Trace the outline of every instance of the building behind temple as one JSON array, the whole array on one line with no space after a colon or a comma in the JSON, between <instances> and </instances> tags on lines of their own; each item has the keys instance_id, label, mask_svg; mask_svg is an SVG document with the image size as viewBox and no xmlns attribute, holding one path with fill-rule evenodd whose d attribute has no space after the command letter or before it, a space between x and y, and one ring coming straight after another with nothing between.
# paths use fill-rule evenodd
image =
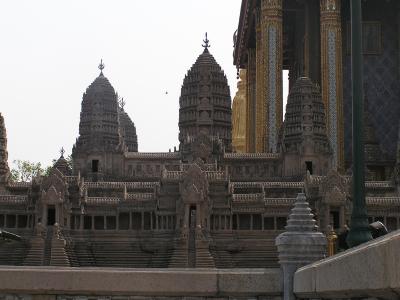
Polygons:
<instances>
[{"instance_id":1,"label":"building behind temple","mask_svg":"<svg viewBox=\"0 0 400 300\"><path fill-rule=\"evenodd\" d=\"M307 76L320 87L326 115L327 133L333 153L333 167L343 174L352 166L352 125L351 70L350 1L336 0L309 0L305 1L287 0L243 0L237 32L235 36L234 64L239 68L246 70L246 76L242 78L246 104L240 113L232 113L243 117L234 119L234 123L242 123L246 130L245 142L246 146L245 152L279 152L278 143L279 133L283 120L282 116L283 104L282 94L283 70L288 72L288 84L290 90L299 76ZM384 165L393 165L396 160L396 144L400 114L400 2L395 1L364 0L362 4L362 12L364 88L365 101L368 103L369 125L376 133L374 140L381 148L380 153L374 157L379 159L380 168L369 152L366 158L369 171L376 174L381 180L388 179L391 173L385 173ZM373 142L367 138L367 143Z\"/></svg>"},{"instance_id":2,"label":"building behind temple","mask_svg":"<svg viewBox=\"0 0 400 300\"><path fill-rule=\"evenodd\" d=\"M181 91L179 117L179 149L173 152L157 153L139 152L135 126L103 72L104 65L100 65L101 72L83 95L78 138L72 150L72 168L62 154L47 176L35 178L30 182L11 182L7 159L7 141L4 120L0 118L0 227L22 236L22 241L0 241L0 264L33 265L123 267L208 267L227 268L250 267L278 267L275 238L284 228L288 214L299 192L304 191L317 217L320 228L325 232L330 224L338 231L349 222L351 207L350 187L351 175L341 175L334 168L334 154L327 130L326 111L319 87L308 77L300 76L293 81L287 105L285 122L277 134L276 151L257 153L232 153L231 100L226 76L210 52L206 38L203 51L185 76ZM391 231L400 227L399 157L396 162L388 164L375 161L377 169L383 168L388 177L382 180L371 173L366 183L367 203L371 220L383 220ZM368 153L379 153L379 146L372 126L368 126Z\"/></svg>"}]
</instances>

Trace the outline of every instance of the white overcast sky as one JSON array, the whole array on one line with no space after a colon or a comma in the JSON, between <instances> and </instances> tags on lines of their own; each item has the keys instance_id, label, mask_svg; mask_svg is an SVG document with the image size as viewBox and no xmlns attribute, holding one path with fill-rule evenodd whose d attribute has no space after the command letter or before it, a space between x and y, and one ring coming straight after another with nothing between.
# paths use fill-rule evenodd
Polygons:
<instances>
[{"instance_id":1,"label":"white overcast sky","mask_svg":"<svg viewBox=\"0 0 400 300\"><path fill-rule=\"evenodd\" d=\"M178 107L181 84L186 73L203 49L201 45L204 33L208 32L211 46L210 51L226 73L233 98L236 90L236 69L233 65L233 35L238 25L241 0L154 0L150 1L128 0L15 0L0 2L0 110L5 118L8 140L9 163L16 159L28 160L48 165L52 159L59 157L59 148L64 147L68 156L78 135L82 94L99 73L97 67L102 57L106 66L104 73L115 89L126 101L125 109L136 125L140 151L152 152L165 151L178 145Z\"/></svg>"}]
</instances>

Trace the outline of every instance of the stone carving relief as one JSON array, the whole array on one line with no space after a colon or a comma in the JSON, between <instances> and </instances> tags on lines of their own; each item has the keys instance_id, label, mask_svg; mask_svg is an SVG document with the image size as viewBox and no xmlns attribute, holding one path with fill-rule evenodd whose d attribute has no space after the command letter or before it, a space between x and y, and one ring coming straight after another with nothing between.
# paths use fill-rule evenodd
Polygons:
<instances>
[{"instance_id":1,"label":"stone carving relief","mask_svg":"<svg viewBox=\"0 0 400 300\"><path fill-rule=\"evenodd\" d=\"M199 135L194 141L191 146L194 160L197 158L199 158L206 162L207 162L211 159L212 149L212 142L209 137L208 134L207 136L203 130Z\"/></svg>"},{"instance_id":2,"label":"stone carving relief","mask_svg":"<svg viewBox=\"0 0 400 300\"><path fill-rule=\"evenodd\" d=\"M320 187L320 194L321 192L323 202L329 204L342 205L346 204L346 200L348 197L348 186L345 181L345 178L340 175L337 171L331 170L323 181Z\"/></svg>"},{"instance_id":3,"label":"stone carving relief","mask_svg":"<svg viewBox=\"0 0 400 300\"><path fill-rule=\"evenodd\" d=\"M183 203L188 204L197 204L208 200L208 183L206 175L201 169L199 165L193 163L189 168L184 175L184 179L180 186L181 195Z\"/></svg>"}]
</instances>

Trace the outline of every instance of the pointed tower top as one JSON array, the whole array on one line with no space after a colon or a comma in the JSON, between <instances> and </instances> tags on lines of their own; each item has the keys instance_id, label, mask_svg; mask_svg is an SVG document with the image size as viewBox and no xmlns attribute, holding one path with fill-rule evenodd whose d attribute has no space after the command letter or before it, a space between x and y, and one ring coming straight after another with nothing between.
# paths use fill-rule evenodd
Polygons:
<instances>
[{"instance_id":1,"label":"pointed tower top","mask_svg":"<svg viewBox=\"0 0 400 300\"><path fill-rule=\"evenodd\" d=\"M105 67L105 66L103 62L101 58L101 61L98 67L99 68L101 72L100 75L103 75L103 70Z\"/></svg>"},{"instance_id":2,"label":"pointed tower top","mask_svg":"<svg viewBox=\"0 0 400 300\"><path fill-rule=\"evenodd\" d=\"M61 147L60 152L60 158L63 158L64 156L65 151L63 147Z\"/></svg>"},{"instance_id":3,"label":"pointed tower top","mask_svg":"<svg viewBox=\"0 0 400 300\"><path fill-rule=\"evenodd\" d=\"M126 103L123 97L120 99L119 98L119 103L121 110L124 110L124 107Z\"/></svg>"},{"instance_id":4,"label":"pointed tower top","mask_svg":"<svg viewBox=\"0 0 400 300\"><path fill-rule=\"evenodd\" d=\"M205 34L205 39L203 40L204 44L201 46L205 48L204 51L208 51L209 46L210 48L209 40L207 36L207 31Z\"/></svg>"}]
</instances>

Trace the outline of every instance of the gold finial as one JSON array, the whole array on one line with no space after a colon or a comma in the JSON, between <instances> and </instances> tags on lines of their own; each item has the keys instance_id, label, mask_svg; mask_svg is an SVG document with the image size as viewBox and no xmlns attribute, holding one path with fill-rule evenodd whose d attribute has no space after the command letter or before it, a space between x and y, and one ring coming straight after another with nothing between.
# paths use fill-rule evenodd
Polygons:
<instances>
[{"instance_id":1,"label":"gold finial","mask_svg":"<svg viewBox=\"0 0 400 300\"><path fill-rule=\"evenodd\" d=\"M64 156L65 151L63 147L60 149L60 152L62 159Z\"/></svg>"},{"instance_id":2,"label":"gold finial","mask_svg":"<svg viewBox=\"0 0 400 300\"><path fill-rule=\"evenodd\" d=\"M105 67L104 63L103 62L101 58L101 61L98 67L100 69L101 73L101 76L103 74L103 70Z\"/></svg>"},{"instance_id":3,"label":"gold finial","mask_svg":"<svg viewBox=\"0 0 400 300\"><path fill-rule=\"evenodd\" d=\"M205 39L203 40L204 44L201 46L205 48L205 50L206 50L210 47L209 42L207 35L207 31L205 34Z\"/></svg>"}]
</instances>

